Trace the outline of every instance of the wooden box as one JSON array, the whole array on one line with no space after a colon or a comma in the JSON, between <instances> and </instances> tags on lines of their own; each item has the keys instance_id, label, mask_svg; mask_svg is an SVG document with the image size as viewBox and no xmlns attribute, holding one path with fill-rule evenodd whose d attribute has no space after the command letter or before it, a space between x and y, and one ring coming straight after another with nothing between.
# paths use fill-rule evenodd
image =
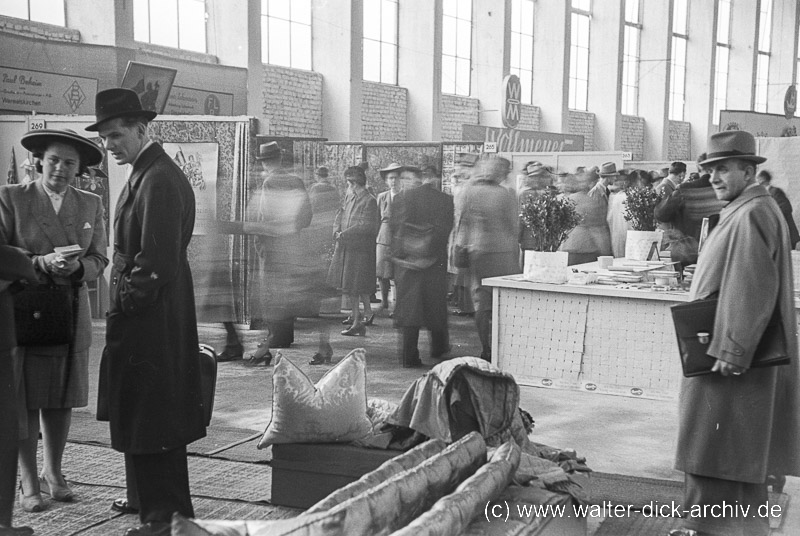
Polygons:
<instances>
[{"instance_id":1,"label":"wooden box","mask_svg":"<svg viewBox=\"0 0 800 536\"><path fill-rule=\"evenodd\" d=\"M277 444L272 446L272 475L271 504L307 509L335 490L359 479L363 475L375 469L387 460L399 455L401 451L357 447L347 444L324 443L314 444Z\"/></svg>"}]
</instances>

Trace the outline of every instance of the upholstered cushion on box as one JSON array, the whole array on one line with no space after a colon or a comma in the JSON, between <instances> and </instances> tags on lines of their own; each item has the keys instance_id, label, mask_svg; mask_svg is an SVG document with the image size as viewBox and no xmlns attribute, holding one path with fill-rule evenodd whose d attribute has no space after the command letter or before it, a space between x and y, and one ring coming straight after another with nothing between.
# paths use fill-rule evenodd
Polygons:
<instances>
[{"instance_id":1,"label":"upholstered cushion on box","mask_svg":"<svg viewBox=\"0 0 800 536\"><path fill-rule=\"evenodd\" d=\"M454 536L460 534L464 528L468 526L471 520L482 512L488 503L498 497L510 483L520 460L520 449L512 440L496 449L487 463L478 469L476 473L461 483L454 492L438 500L433 507L393 534L393 536Z\"/></svg>"},{"instance_id":2,"label":"upholstered cushion on box","mask_svg":"<svg viewBox=\"0 0 800 536\"><path fill-rule=\"evenodd\" d=\"M367 416L365 349L355 349L330 370L314 385L300 369L283 356L279 357L273 371L273 386L272 417L257 447L264 448L275 443L315 443L348 442L364 437L371 431L371 423Z\"/></svg>"},{"instance_id":3,"label":"upholstered cushion on box","mask_svg":"<svg viewBox=\"0 0 800 536\"><path fill-rule=\"evenodd\" d=\"M256 521L232 521L187 519L176 512L172 517L171 536L344 536L343 527L347 513L343 511L336 513L323 512L318 514L287 519Z\"/></svg>"}]
</instances>

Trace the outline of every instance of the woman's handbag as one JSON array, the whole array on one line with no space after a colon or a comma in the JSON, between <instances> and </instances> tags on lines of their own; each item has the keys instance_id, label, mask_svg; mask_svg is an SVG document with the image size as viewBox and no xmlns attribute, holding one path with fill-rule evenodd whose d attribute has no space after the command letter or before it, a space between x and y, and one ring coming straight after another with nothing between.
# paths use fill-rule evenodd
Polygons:
<instances>
[{"instance_id":1,"label":"woman's handbag","mask_svg":"<svg viewBox=\"0 0 800 536\"><path fill-rule=\"evenodd\" d=\"M718 299L714 297L689 302L671 307L683 369L683 376L690 377L710 373L716 359L706 354L712 338ZM785 344L785 336L779 310L777 306L756 348L750 368L757 368L789 364L790 360Z\"/></svg>"},{"instance_id":2,"label":"woman's handbag","mask_svg":"<svg viewBox=\"0 0 800 536\"><path fill-rule=\"evenodd\" d=\"M73 341L77 312L76 308L78 296L78 289L67 286L57 285L52 281L33 287L27 287L13 295L16 336L18 346L49 346L69 344Z\"/></svg>"}]
</instances>

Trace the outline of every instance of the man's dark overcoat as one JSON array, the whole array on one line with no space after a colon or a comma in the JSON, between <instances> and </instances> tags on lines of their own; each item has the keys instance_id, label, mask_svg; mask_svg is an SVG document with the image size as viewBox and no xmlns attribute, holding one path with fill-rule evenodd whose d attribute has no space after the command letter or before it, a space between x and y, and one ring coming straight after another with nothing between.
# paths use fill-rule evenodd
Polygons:
<instances>
[{"instance_id":1,"label":"man's dark overcoat","mask_svg":"<svg viewBox=\"0 0 800 536\"><path fill-rule=\"evenodd\" d=\"M393 252L402 257L402 229L404 222L422 226L428 225L432 226L433 236L431 252L436 259L430 267L420 270L410 269L399 264L395 266L395 276L397 295L394 322L396 327L425 327L431 330L441 330L447 328L447 277L448 239L454 223L454 205L452 197L440 191L430 184L426 184L417 188L405 190L395 196L392 206L392 215L390 223L393 239Z\"/></svg>"},{"instance_id":2,"label":"man's dark overcoat","mask_svg":"<svg viewBox=\"0 0 800 536\"><path fill-rule=\"evenodd\" d=\"M185 175L159 145L153 143L141 153L134 164L131 175L118 200L114 223L115 251L111 276L111 297L107 325L106 347L101 363L98 402L98 418L107 418L110 423L112 448L131 454L159 453L189 444L205 435L204 413L201 395L197 332L192 279L186 254L194 226L195 204L193 192Z\"/></svg>"}]
</instances>

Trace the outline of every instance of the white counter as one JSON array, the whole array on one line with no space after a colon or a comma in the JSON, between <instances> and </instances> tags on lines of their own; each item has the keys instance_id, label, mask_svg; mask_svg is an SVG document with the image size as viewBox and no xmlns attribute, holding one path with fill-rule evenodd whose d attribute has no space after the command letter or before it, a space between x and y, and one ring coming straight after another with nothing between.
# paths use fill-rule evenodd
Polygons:
<instances>
[{"instance_id":1,"label":"white counter","mask_svg":"<svg viewBox=\"0 0 800 536\"><path fill-rule=\"evenodd\" d=\"M651 398L676 398L682 377L677 345L669 307L688 300L687 291L661 292L639 289L627 289L601 285L554 285L527 282L519 275L483 279L483 284L493 287L493 333L492 350L493 360L501 369L512 374L521 385L568 389Z\"/></svg>"}]
</instances>

